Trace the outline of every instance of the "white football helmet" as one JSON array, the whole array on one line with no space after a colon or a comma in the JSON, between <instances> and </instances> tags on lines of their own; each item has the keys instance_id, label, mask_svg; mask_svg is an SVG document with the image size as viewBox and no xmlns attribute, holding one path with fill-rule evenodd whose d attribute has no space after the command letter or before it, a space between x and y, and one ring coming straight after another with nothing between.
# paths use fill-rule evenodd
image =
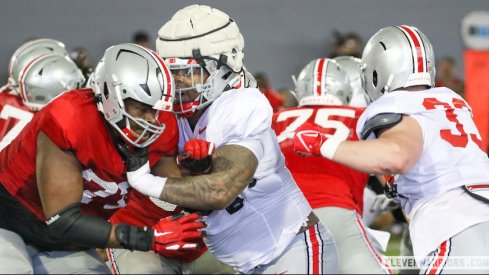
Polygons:
<instances>
[{"instance_id":1,"label":"white football helmet","mask_svg":"<svg viewBox=\"0 0 489 275\"><path fill-rule=\"evenodd\" d=\"M390 26L380 30L370 38L365 47L362 57L362 69L364 73L365 83L365 88L371 101L375 100L385 93L391 92L396 89L419 85L434 86L435 74L435 62L433 49L431 44L427 37L415 27L402 25L400 26Z\"/></svg>"},{"instance_id":2,"label":"white football helmet","mask_svg":"<svg viewBox=\"0 0 489 275\"><path fill-rule=\"evenodd\" d=\"M210 75L204 83L193 83L193 87L176 90L177 105L181 105L183 109L175 108L175 112L181 115L190 114L212 103L224 91L232 88L240 77L243 67L243 56L244 41L237 25L228 15L217 9L202 5L190 5L176 12L171 19L160 28L156 42L157 53L168 62L172 71L188 70L188 74L193 73L204 73L195 69L202 68ZM178 94L190 90L195 90L200 94L193 104L179 101Z\"/></svg>"},{"instance_id":3,"label":"white football helmet","mask_svg":"<svg viewBox=\"0 0 489 275\"><path fill-rule=\"evenodd\" d=\"M81 71L69 57L64 56L54 53L42 55L29 63L22 71L19 78L19 91L24 105L33 111L38 111L59 94L64 91L81 88L85 80Z\"/></svg>"},{"instance_id":4,"label":"white football helmet","mask_svg":"<svg viewBox=\"0 0 489 275\"><path fill-rule=\"evenodd\" d=\"M140 148L148 146L157 139L164 129L164 125L155 125L140 118L135 118L126 112L124 100L129 98L148 105L158 110L167 111L172 111L174 87L172 78L168 67L155 52L135 44L125 43L108 48L90 78L90 86L97 96L97 107L103 114L105 119L119 132L126 142ZM137 137L131 133L129 120L133 122L143 129L142 133ZM121 121L125 123L120 127Z\"/></svg>"},{"instance_id":5,"label":"white football helmet","mask_svg":"<svg viewBox=\"0 0 489 275\"><path fill-rule=\"evenodd\" d=\"M14 53L11 58L9 63L8 74L8 84L10 88L16 92L18 92L18 80L22 70L33 60L38 57L44 54L51 53L56 53L61 55L68 56L68 53L63 43L59 41L51 39L43 38L45 39L36 39L25 43L18 48Z\"/></svg>"},{"instance_id":6,"label":"white football helmet","mask_svg":"<svg viewBox=\"0 0 489 275\"><path fill-rule=\"evenodd\" d=\"M366 92L364 88L363 73L361 69L361 59L351 56L339 56L334 58L333 58L346 72L350 80L350 84L352 87L352 97L348 105L358 107L367 107L367 97Z\"/></svg>"},{"instance_id":7,"label":"white football helmet","mask_svg":"<svg viewBox=\"0 0 489 275\"><path fill-rule=\"evenodd\" d=\"M298 77L295 81L295 92L298 98L299 106L312 105L347 105L351 99L352 93L351 87L349 81L348 75L337 62L332 59L323 58L319 58L311 61L302 69Z\"/></svg>"}]
</instances>

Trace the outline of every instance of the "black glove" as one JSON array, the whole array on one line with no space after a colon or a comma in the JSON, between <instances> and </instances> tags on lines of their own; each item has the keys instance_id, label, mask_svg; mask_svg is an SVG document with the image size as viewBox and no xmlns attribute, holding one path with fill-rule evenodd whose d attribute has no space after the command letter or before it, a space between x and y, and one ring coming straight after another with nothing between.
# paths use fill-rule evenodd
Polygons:
<instances>
[{"instance_id":1,"label":"black glove","mask_svg":"<svg viewBox=\"0 0 489 275\"><path fill-rule=\"evenodd\" d=\"M132 172L137 170L141 167L148 162L148 148L146 147L142 148L134 147L129 148L126 144L117 143L117 148L121 154L125 157L126 172ZM133 150L130 149L134 148Z\"/></svg>"}]
</instances>

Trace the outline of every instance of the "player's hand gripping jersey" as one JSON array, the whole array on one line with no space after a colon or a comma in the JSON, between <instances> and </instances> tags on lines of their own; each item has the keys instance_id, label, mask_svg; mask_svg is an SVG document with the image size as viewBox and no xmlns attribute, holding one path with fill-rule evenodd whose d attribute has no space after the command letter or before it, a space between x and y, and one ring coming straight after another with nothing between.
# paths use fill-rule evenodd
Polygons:
<instances>
[{"instance_id":1,"label":"player's hand gripping jersey","mask_svg":"<svg viewBox=\"0 0 489 275\"><path fill-rule=\"evenodd\" d=\"M258 265L268 262L281 254L290 242L297 234L299 229L311 211L311 208L293 180L292 176L285 166L283 157L271 126L272 110L267 100L258 89L240 89L227 91L214 101L202 116L192 131L186 119L178 119L180 132L179 147L180 152L188 139L201 138L214 143L218 149L222 145L238 145L246 147L254 153L259 162L253 181L249 185L236 199L230 206L222 210L214 210L206 219L207 244L209 249L224 262L236 267L244 272ZM242 240L261 240L250 242L243 242Z\"/></svg>"},{"instance_id":2,"label":"player's hand gripping jersey","mask_svg":"<svg viewBox=\"0 0 489 275\"><path fill-rule=\"evenodd\" d=\"M355 130L358 118L364 109L344 106L311 106L309 107L299 107L287 109L274 114L272 127L275 131L288 167L297 183L313 208L317 208L329 206L335 206L357 211L361 215L363 208L363 189L368 179L368 175L319 156L313 156L305 158L295 153L293 146L293 134L303 123L312 123L327 129L327 134L333 135L346 133L350 140L358 140Z\"/></svg>"},{"instance_id":3,"label":"player's hand gripping jersey","mask_svg":"<svg viewBox=\"0 0 489 275\"><path fill-rule=\"evenodd\" d=\"M457 94L446 88L435 88L427 90L413 92L405 91L396 91L384 95L370 105L360 117L357 127L357 132L360 136L368 120L381 113L396 113L408 115L415 119L420 125L423 135L423 152L419 161L413 165L407 173L400 175L395 182L399 196L396 197L411 217L410 230L413 242L413 246L416 256L425 256L442 242L469 226L489 219L489 206L471 198L463 191L462 186L468 184L489 183L489 161L486 154L482 149L481 137L474 123L469 105ZM376 137L372 132L366 139L372 139ZM436 225L437 230L433 231L431 227Z\"/></svg>"}]
</instances>

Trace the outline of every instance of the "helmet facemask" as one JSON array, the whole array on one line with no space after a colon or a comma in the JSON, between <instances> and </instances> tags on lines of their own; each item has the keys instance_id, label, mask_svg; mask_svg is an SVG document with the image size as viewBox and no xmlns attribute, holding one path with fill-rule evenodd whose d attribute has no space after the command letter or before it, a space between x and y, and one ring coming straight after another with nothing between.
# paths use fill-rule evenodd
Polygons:
<instances>
[{"instance_id":1,"label":"helmet facemask","mask_svg":"<svg viewBox=\"0 0 489 275\"><path fill-rule=\"evenodd\" d=\"M106 120L122 137L126 143L140 148L147 147L163 133L165 126L158 122L158 110L171 111L172 107L174 86L170 71L164 62L152 51L133 44L126 43L109 48L93 73L90 84L97 97L97 106ZM133 101L140 105L128 104L128 101ZM148 117L148 110L155 111ZM138 111L142 115L135 115Z\"/></svg>"},{"instance_id":2,"label":"helmet facemask","mask_svg":"<svg viewBox=\"0 0 489 275\"><path fill-rule=\"evenodd\" d=\"M219 61L212 58L200 58L198 60L193 58L185 59L171 58L167 59L171 71L175 79L176 85L173 112L182 117L191 117L195 112L204 108L212 103L223 92L232 88L236 82L241 81L241 74L233 72L227 65L219 65ZM182 77L189 79L191 84L186 87L180 87L178 79ZM193 99L187 94L195 91L198 95Z\"/></svg>"},{"instance_id":3,"label":"helmet facemask","mask_svg":"<svg viewBox=\"0 0 489 275\"><path fill-rule=\"evenodd\" d=\"M143 119L135 117L128 113L127 107L121 95L121 84L114 78L113 85L113 89L114 93L109 94L108 91L107 82L104 86L104 90L101 94L99 90L94 92L100 96L97 105L99 109L118 109L118 114L114 116L105 116L107 121L123 138L125 142L136 147L143 148L148 146L158 138L163 132L166 127L158 122L154 124ZM155 109L155 118L157 119L159 111ZM137 131L137 127L143 130L139 134ZM93 87L97 89L98 85ZM135 127L130 125L137 125ZM109 97L104 99L105 96ZM116 106L110 106L112 105L118 105Z\"/></svg>"},{"instance_id":4,"label":"helmet facemask","mask_svg":"<svg viewBox=\"0 0 489 275\"><path fill-rule=\"evenodd\" d=\"M188 117L208 106L225 91L232 88L246 87L246 85L253 85L251 80L243 74L244 40L235 21L220 10L203 5L190 5L176 12L171 19L160 28L156 42L156 48L159 55L167 60L171 69L173 64L183 65L198 64L201 69L208 73L208 78L198 83L194 83L190 90L198 92L198 97L192 103L184 102L182 97L184 90L178 90L180 94L176 96L179 106L175 106L175 111L178 115ZM177 66L176 70L186 68Z\"/></svg>"}]
</instances>

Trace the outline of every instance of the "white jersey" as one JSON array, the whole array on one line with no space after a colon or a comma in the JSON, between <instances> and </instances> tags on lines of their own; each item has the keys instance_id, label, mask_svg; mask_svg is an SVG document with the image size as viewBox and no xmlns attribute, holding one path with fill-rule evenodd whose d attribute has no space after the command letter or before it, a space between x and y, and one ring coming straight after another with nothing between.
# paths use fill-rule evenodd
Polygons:
<instances>
[{"instance_id":1,"label":"white jersey","mask_svg":"<svg viewBox=\"0 0 489 275\"><path fill-rule=\"evenodd\" d=\"M420 160L412 166L408 172L399 176L396 181L398 193L403 197L396 197L406 211L411 217L410 230L415 256L423 257L436 248L444 241L468 227L474 224L489 220L489 204L485 204L465 194L461 187L466 184L489 183L489 160L482 148L481 138L473 120L470 107L459 95L447 88L433 88L428 90L418 91L397 91L384 95L368 106L360 118L356 128L359 136L366 122L371 118L380 113L397 113L409 115L419 123L423 134L423 150ZM373 133L367 139L375 138Z\"/></svg>"},{"instance_id":2,"label":"white jersey","mask_svg":"<svg viewBox=\"0 0 489 275\"><path fill-rule=\"evenodd\" d=\"M222 261L245 273L257 266L269 263L283 252L295 237L301 227L307 220L311 208L304 196L297 186L285 164L274 132L271 128L272 110L266 98L259 90L252 88L228 90L213 102L198 121L193 132L186 119L179 118L178 122L180 131L179 152L189 139L199 138L214 142L217 148L221 146L233 144L243 146L251 150L259 161L254 177L257 181L253 187L246 188L239 196L243 201L243 206L233 214L225 210L215 210L206 218L207 232L206 244L211 252Z\"/></svg>"}]
</instances>

